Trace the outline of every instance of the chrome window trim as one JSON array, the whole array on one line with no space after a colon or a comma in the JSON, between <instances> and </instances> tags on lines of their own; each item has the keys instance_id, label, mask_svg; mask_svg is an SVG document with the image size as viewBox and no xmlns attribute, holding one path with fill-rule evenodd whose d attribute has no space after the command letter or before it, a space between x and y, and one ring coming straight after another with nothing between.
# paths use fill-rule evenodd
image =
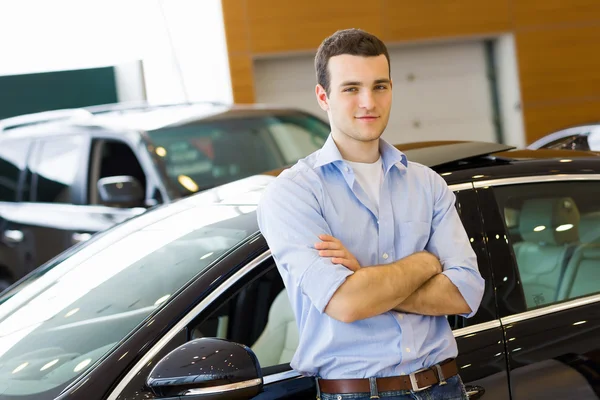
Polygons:
<instances>
[{"instance_id":1,"label":"chrome window trim","mask_svg":"<svg viewBox=\"0 0 600 400\"><path fill-rule=\"evenodd\" d=\"M528 176L508 178L500 178L473 182L474 188L479 188L493 186L500 186L516 184L535 183L541 183L565 181L577 181L600 180L600 174L557 174L555 175L548 175Z\"/></svg>"},{"instance_id":2,"label":"chrome window trim","mask_svg":"<svg viewBox=\"0 0 600 400\"><path fill-rule=\"evenodd\" d=\"M287 380L294 378L300 377L301 375L300 373L292 369L291 370L269 375L263 377L263 381L265 385Z\"/></svg>"},{"instance_id":3,"label":"chrome window trim","mask_svg":"<svg viewBox=\"0 0 600 400\"><path fill-rule=\"evenodd\" d=\"M524 321L542 316L583 306L600 302L600 294L595 294L587 297L573 300L558 304L554 304L538 309L527 311L506 317L500 319L503 325L509 325L518 322Z\"/></svg>"},{"instance_id":4,"label":"chrome window trim","mask_svg":"<svg viewBox=\"0 0 600 400\"><path fill-rule=\"evenodd\" d=\"M131 381L141 370L159 351L163 349L166 344L176 336L176 334L184 328L201 312L217 298L253 269L271 257L271 251L267 250L253 260L234 274L222 285L217 288L190 311L153 346L129 371L120 381L107 398L107 400L116 400L121 393Z\"/></svg>"},{"instance_id":5,"label":"chrome window trim","mask_svg":"<svg viewBox=\"0 0 600 400\"><path fill-rule=\"evenodd\" d=\"M262 381L259 377L258 379L254 379L241 382L204 388L192 389L187 390L182 396L193 396L211 394L220 394L226 392L253 387L260 385Z\"/></svg>"},{"instance_id":6,"label":"chrome window trim","mask_svg":"<svg viewBox=\"0 0 600 400\"><path fill-rule=\"evenodd\" d=\"M469 190L474 188L474 186L472 182L468 182L468 183L457 184L453 184L448 186L451 191Z\"/></svg>"},{"instance_id":7,"label":"chrome window trim","mask_svg":"<svg viewBox=\"0 0 600 400\"><path fill-rule=\"evenodd\" d=\"M455 338L477 333L492 329L501 327L501 320L495 320L470 326L463 328L453 330L453 334Z\"/></svg>"}]
</instances>

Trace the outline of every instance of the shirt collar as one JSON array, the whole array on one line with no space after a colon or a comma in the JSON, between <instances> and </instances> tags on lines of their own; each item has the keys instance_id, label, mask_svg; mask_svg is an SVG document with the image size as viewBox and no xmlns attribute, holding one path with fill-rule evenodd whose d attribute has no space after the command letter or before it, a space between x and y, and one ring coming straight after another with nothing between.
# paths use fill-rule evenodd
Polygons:
<instances>
[{"instance_id":1,"label":"shirt collar","mask_svg":"<svg viewBox=\"0 0 600 400\"><path fill-rule=\"evenodd\" d=\"M408 163L406 155L383 139L380 139L379 148L385 173L394 165L400 170L404 168L408 168ZM318 168L325 165L339 161L343 162L344 161L335 143L331 133L325 143L320 150L315 163L314 168Z\"/></svg>"}]
</instances>

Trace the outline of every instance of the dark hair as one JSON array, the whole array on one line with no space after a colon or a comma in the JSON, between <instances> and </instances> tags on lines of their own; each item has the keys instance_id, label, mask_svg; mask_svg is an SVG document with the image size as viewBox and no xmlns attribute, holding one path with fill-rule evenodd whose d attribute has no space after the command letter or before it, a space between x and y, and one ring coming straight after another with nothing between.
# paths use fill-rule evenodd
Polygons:
<instances>
[{"instance_id":1,"label":"dark hair","mask_svg":"<svg viewBox=\"0 0 600 400\"><path fill-rule=\"evenodd\" d=\"M391 69L389 56L387 48L383 42L375 36L369 33L359 29L347 29L338 31L324 40L319 47L315 59L315 66L317 81L325 89L328 96L330 92L330 77L328 69L328 63L330 58L336 56L345 54L358 56L373 57L384 54L388 62L389 70L391 76Z\"/></svg>"}]
</instances>

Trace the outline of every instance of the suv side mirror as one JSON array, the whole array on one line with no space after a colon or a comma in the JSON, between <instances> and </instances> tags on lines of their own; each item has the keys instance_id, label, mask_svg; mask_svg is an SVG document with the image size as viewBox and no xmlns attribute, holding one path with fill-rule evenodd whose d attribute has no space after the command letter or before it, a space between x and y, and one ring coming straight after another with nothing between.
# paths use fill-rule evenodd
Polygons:
<instances>
[{"instance_id":1,"label":"suv side mirror","mask_svg":"<svg viewBox=\"0 0 600 400\"><path fill-rule=\"evenodd\" d=\"M201 399L207 399L214 400L219 399L238 400L252 398L261 392L263 385L262 372L257 358L250 348L246 346L217 338L199 338L186 343L172 351L157 363L147 379L146 384L157 398L183 398L192 400Z\"/></svg>"},{"instance_id":2,"label":"suv side mirror","mask_svg":"<svg viewBox=\"0 0 600 400\"><path fill-rule=\"evenodd\" d=\"M105 204L119 206L138 206L143 203L145 195L142 186L138 180L131 176L112 176L99 179L97 183L98 191L101 201Z\"/></svg>"}]
</instances>

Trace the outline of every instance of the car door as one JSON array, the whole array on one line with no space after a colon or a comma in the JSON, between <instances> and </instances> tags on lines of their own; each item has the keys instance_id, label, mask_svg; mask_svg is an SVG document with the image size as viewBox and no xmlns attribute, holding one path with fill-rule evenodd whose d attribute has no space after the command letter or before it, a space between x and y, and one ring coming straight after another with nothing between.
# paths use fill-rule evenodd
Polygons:
<instances>
[{"instance_id":1,"label":"car door","mask_svg":"<svg viewBox=\"0 0 600 400\"><path fill-rule=\"evenodd\" d=\"M479 270L485 282L485 290L481 304L477 312L472 318L468 319L461 317L449 317L458 346L458 355L457 360L460 375L471 399L507 399L509 395L507 365L504 348L504 340L496 304L495 289L496 281L491 269L491 262L487 247L489 240L488 234L484 229L482 222L478 196L471 183L450 186L456 196L456 207L477 258Z\"/></svg>"},{"instance_id":2,"label":"car door","mask_svg":"<svg viewBox=\"0 0 600 400\"><path fill-rule=\"evenodd\" d=\"M480 188L480 195L487 209L484 213L487 230L498 238L489 248L493 258L496 253L494 268L498 283L497 292L502 325L505 333L510 371L511 393L513 399L600 399L600 342L597 337L600 326L600 204L600 175L578 175L575 180L566 175L548 177L536 177L485 183L486 188Z\"/></svg>"}]
</instances>

